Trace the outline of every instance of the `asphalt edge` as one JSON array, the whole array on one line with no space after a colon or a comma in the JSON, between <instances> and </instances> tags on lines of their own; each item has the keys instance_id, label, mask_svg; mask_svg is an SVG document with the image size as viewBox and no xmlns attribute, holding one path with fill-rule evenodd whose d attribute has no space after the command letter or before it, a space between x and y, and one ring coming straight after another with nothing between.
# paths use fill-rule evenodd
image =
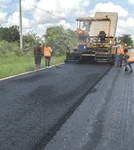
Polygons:
<instances>
[{"instance_id":1,"label":"asphalt edge","mask_svg":"<svg viewBox=\"0 0 134 150\"><path fill-rule=\"evenodd\" d=\"M24 75L36 72L40 72L39 71L47 69L48 68L42 68L38 71L35 70L22 73L15 75L7 77L0 79L0 81L1 81L13 78ZM57 67L61 65L65 63L61 63L59 64L53 65L50 67L55 67L59 68L60 67Z\"/></svg>"}]
</instances>

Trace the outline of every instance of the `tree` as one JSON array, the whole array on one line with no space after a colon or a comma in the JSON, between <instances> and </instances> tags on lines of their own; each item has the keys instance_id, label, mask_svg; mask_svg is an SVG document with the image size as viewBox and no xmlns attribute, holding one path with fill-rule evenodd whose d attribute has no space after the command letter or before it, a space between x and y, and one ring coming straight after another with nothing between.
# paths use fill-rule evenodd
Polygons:
<instances>
[{"instance_id":1,"label":"tree","mask_svg":"<svg viewBox=\"0 0 134 150\"><path fill-rule=\"evenodd\" d=\"M75 31L70 30L72 29L67 29L67 35L69 43L70 49L73 50L74 50L75 47L76 49L78 37Z\"/></svg>"},{"instance_id":2,"label":"tree","mask_svg":"<svg viewBox=\"0 0 134 150\"><path fill-rule=\"evenodd\" d=\"M37 36L37 34L32 31L24 35L23 36L24 49L24 53L31 53L29 54L33 53L33 47L42 40L41 39L41 38Z\"/></svg>"},{"instance_id":3,"label":"tree","mask_svg":"<svg viewBox=\"0 0 134 150\"><path fill-rule=\"evenodd\" d=\"M12 42L19 42L20 35L19 34L19 30L18 26L12 26L8 28L6 27L7 28L0 27L0 41L4 41L3 40L5 41Z\"/></svg>"},{"instance_id":4,"label":"tree","mask_svg":"<svg viewBox=\"0 0 134 150\"><path fill-rule=\"evenodd\" d=\"M19 42L20 40L19 27L17 26L13 26L9 27L11 39L12 42Z\"/></svg>"},{"instance_id":5,"label":"tree","mask_svg":"<svg viewBox=\"0 0 134 150\"><path fill-rule=\"evenodd\" d=\"M133 41L131 37L131 35L127 34L123 34L120 38L119 36L119 40L121 40L121 44L123 44L124 46L125 43L130 46L134 45L133 44Z\"/></svg>"},{"instance_id":6,"label":"tree","mask_svg":"<svg viewBox=\"0 0 134 150\"><path fill-rule=\"evenodd\" d=\"M45 39L45 42L48 44L49 43L53 50L53 55L61 55L65 54L66 50L66 48L69 44L70 47L70 44L72 48L74 44L75 43L76 46L76 36L75 32L71 30L66 30L62 27L64 26L55 26L53 27L47 28L46 34L44 35ZM75 42L71 42L74 41L75 41Z\"/></svg>"}]
</instances>

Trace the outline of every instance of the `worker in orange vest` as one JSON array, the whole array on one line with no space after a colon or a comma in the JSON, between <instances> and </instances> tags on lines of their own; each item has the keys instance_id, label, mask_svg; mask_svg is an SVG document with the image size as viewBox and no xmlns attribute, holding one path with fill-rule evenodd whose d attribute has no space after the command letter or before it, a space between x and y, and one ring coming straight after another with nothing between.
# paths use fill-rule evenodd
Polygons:
<instances>
[{"instance_id":1,"label":"worker in orange vest","mask_svg":"<svg viewBox=\"0 0 134 150\"><path fill-rule=\"evenodd\" d=\"M46 68L51 68L50 64L51 58L52 49L51 48L49 45L50 44L46 44L44 47L44 51L45 63Z\"/></svg>"},{"instance_id":2,"label":"worker in orange vest","mask_svg":"<svg viewBox=\"0 0 134 150\"><path fill-rule=\"evenodd\" d=\"M125 72L129 70L128 67L129 65L130 71L130 72L134 72L133 71L131 64L134 63L134 58L130 52L129 53L127 48L125 48L124 51L124 56L126 57L126 61L124 65L125 67Z\"/></svg>"},{"instance_id":3,"label":"worker in orange vest","mask_svg":"<svg viewBox=\"0 0 134 150\"><path fill-rule=\"evenodd\" d=\"M124 52L123 49L123 45L122 47L121 43L117 49L116 63L116 65L121 67L122 65L123 56Z\"/></svg>"}]
</instances>

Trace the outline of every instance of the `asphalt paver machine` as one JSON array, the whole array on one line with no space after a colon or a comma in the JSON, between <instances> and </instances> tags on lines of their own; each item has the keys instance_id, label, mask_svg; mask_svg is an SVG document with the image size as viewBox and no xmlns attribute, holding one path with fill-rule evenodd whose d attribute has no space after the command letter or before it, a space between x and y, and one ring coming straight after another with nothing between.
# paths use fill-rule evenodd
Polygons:
<instances>
[{"instance_id":1,"label":"asphalt paver machine","mask_svg":"<svg viewBox=\"0 0 134 150\"><path fill-rule=\"evenodd\" d=\"M66 57L65 62L73 61L75 60L79 62L85 62L85 61L90 63L101 62L107 62L113 64L114 64L115 60L115 56L117 48L117 38L115 37L117 24L118 17L118 13L108 12L96 12L94 17L82 17L76 18L77 27L76 32L78 39L76 48L72 51L68 48L66 52Z\"/></svg>"}]
</instances>

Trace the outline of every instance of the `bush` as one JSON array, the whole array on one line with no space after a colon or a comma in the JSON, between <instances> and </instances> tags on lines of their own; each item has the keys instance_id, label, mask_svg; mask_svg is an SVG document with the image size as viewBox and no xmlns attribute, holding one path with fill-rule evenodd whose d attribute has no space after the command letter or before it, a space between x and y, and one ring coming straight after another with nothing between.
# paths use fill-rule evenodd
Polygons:
<instances>
[{"instance_id":1,"label":"bush","mask_svg":"<svg viewBox=\"0 0 134 150\"><path fill-rule=\"evenodd\" d=\"M4 41L0 41L0 54L5 54L11 52L15 52L19 51L19 46L17 42L10 42Z\"/></svg>"}]
</instances>

